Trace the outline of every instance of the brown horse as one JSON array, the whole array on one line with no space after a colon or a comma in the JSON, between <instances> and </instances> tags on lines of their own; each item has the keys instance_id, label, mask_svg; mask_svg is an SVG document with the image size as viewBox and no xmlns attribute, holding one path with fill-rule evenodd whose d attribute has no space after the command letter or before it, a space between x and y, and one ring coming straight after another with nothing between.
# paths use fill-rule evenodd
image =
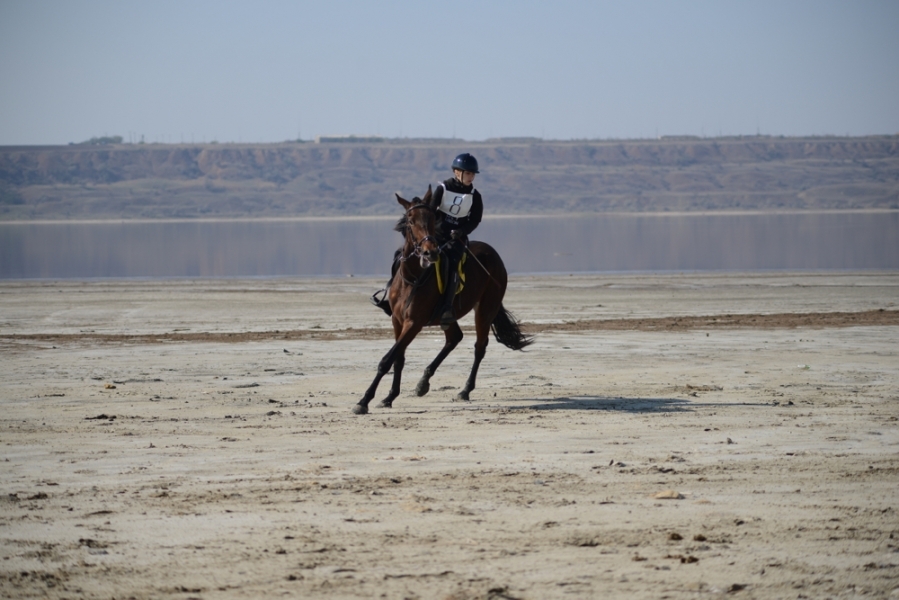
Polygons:
<instances>
[{"instance_id":1,"label":"brown horse","mask_svg":"<svg viewBox=\"0 0 899 600\"><path fill-rule=\"evenodd\" d=\"M389 393L378 406L388 409L399 394L406 349L423 327L439 324L439 306L441 299L435 272L440 249L435 234L435 207L431 205L432 192L430 186L423 199L416 198L410 202L397 195L398 202L406 212L395 228L406 237L398 268L388 292L396 343L381 360L374 380L353 410L357 414L366 414L380 381L392 367L394 371L393 382ZM458 399L467 400L475 385L478 368L485 354L491 327L497 341L514 350L520 350L532 343L532 339L523 335L515 319L502 305L508 277L504 264L495 250L486 243L474 241L468 245L469 258L466 262L464 288L456 296L453 304L455 315L460 318L474 309L476 337L474 363L465 386L457 395ZM432 363L427 366L416 388L416 395L421 396L429 391L429 381L441 363L464 337L458 324L454 323L445 330L446 343Z\"/></svg>"}]
</instances>

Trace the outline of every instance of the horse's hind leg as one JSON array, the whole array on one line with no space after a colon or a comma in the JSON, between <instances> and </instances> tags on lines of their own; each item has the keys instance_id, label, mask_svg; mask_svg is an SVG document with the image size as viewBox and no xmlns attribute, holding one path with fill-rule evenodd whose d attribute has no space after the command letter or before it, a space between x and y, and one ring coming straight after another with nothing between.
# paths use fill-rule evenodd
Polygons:
<instances>
[{"instance_id":1,"label":"horse's hind leg","mask_svg":"<svg viewBox=\"0 0 899 600\"><path fill-rule=\"evenodd\" d=\"M454 322L445 332L445 344L435 359L426 368L416 387L416 393L419 397L425 395L429 390L429 381L445 358L447 357L463 338L463 334L458 324Z\"/></svg>"},{"instance_id":2,"label":"horse's hind leg","mask_svg":"<svg viewBox=\"0 0 899 600\"><path fill-rule=\"evenodd\" d=\"M383 408L392 408L392 402L399 395L403 368L404 368L405 359L404 352L400 352L396 356L393 363L394 375L391 388L388 394L377 406Z\"/></svg>"},{"instance_id":3,"label":"horse's hind leg","mask_svg":"<svg viewBox=\"0 0 899 600\"><path fill-rule=\"evenodd\" d=\"M475 315L476 335L474 362L471 371L464 387L455 397L460 400L469 400L470 392L474 390L476 386L476 379L480 364L485 355L489 339L489 330L492 319L486 319L483 313L478 310Z\"/></svg>"}]
</instances>

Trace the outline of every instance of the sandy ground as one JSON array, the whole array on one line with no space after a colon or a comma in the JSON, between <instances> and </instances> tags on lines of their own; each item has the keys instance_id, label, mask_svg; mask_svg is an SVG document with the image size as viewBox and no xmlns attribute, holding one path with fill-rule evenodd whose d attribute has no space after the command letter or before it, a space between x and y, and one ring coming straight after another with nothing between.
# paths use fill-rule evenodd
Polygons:
<instances>
[{"instance_id":1,"label":"sandy ground","mask_svg":"<svg viewBox=\"0 0 899 600\"><path fill-rule=\"evenodd\" d=\"M366 279L304 280L0 282L0 596L12 598L240 598L256 597L401 598L899 598L899 273L512 277L506 304L538 339L525 353L490 344L471 403L453 401L472 361L470 334L432 380L431 393L413 397L414 382L443 342L439 329L424 332L408 351L404 391L393 407L358 417L350 413L391 343L389 320L366 301L381 282Z\"/></svg>"}]
</instances>

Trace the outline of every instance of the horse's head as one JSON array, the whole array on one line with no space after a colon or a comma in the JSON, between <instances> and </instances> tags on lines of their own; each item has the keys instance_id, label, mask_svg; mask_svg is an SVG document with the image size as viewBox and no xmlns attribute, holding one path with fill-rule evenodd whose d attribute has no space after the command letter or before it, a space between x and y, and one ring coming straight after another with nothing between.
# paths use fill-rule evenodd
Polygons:
<instances>
[{"instance_id":1,"label":"horse's head","mask_svg":"<svg viewBox=\"0 0 899 600\"><path fill-rule=\"evenodd\" d=\"M438 259L439 249L435 233L435 210L431 205L432 191L430 185L423 199L415 198L410 202L396 194L398 202L405 210L405 214L397 228L404 233L409 251L406 255L415 255L419 257L421 266L426 268Z\"/></svg>"}]
</instances>

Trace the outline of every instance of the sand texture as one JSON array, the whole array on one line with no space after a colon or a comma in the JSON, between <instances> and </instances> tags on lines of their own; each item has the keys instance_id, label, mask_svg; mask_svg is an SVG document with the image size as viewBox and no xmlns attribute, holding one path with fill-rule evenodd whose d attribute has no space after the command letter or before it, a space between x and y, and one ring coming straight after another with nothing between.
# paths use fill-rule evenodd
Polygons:
<instances>
[{"instance_id":1,"label":"sand texture","mask_svg":"<svg viewBox=\"0 0 899 600\"><path fill-rule=\"evenodd\" d=\"M0 598L419 598L423 599L666 598L899 598L899 273L781 273L512 277L505 303L537 341L524 352L514 352L491 340L471 402L454 401L472 362L471 316L461 320L467 336L434 376L427 396L414 396L415 381L443 344L440 329L427 329L408 350L403 391L391 410L374 407L390 385L386 377L368 416L351 414L393 339L389 319L366 301L382 282L369 279L162 281L5 281L0 290Z\"/></svg>"}]
</instances>

